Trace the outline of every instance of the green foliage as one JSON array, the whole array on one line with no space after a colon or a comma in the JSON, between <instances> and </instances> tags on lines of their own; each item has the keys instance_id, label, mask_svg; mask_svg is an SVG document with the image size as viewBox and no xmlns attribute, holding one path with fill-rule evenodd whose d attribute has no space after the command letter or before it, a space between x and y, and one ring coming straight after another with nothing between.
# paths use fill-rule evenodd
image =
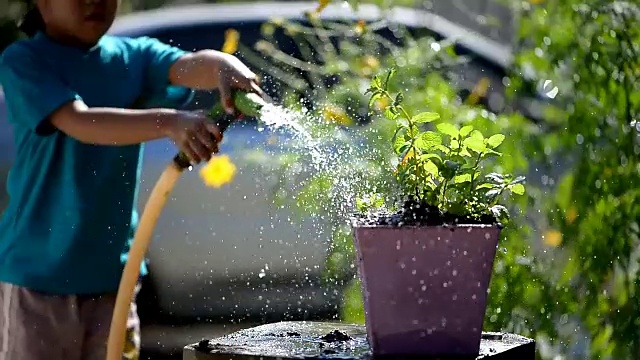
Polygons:
<instances>
[{"instance_id":1,"label":"green foliage","mask_svg":"<svg viewBox=\"0 0 640 360\"><path fill-rule=\"evenodd\" d=\"M388 104L384 109L385 118L395 122L395 132L390 139L395 154L399 157L394 172L404 197L410 196L425 201L428 205L436 207L443 212L465 218L478 218L482 215L493 215L502 222L508 220L508 213L504 207L497 204L505 192L521 195L525 192L524 177L514 178L508 174L491 173L482 177L483 161L503 154L495 150L507 138L502 134L495 134L486 138L480 130L474 129L473 125L466 125L460 128L450 122L442 122L436 125L436 131L424 130L424 125L440 119L440 114L433 112L422 112L412 116L403 105L404 96L402 92L392 95L389 89L389 82L397 71L394 67L384 76L374 76L365 94L370 94L369 107L382 98Z\"/></svg>"},{"instance_id":2,"label":"green foliage","mask_svg":"<svg viewBox=\"0 0 640 360\"><path fill-rule=\"evenodd\" d=\"M551 245L545 256L536 257L530 267L528 293L536 293L538 311L532 306L523 306L500 296L502 313L497 315L497 302L491 312L505 325L509 324L515 312L525 315L537 336L549 343L549 356L566 355L571 345L581 338L589 341L587 352L576 357L595 359L627 359L640 357L640 322L636 321L640 306L638 302L629 300L639 292L638 257L640 205L634 184L640 182L640 146L636 124L640 111L640 9L635 2L594 0L572 1L554 0L541 5L521 7L520 40L515 73L525 73L540 79L540 88L554 98L555 106L547 109L549 131L536 143L526 145L521 152L543 154L544 163L563 163L563 170L550 172L539 207L545 216L543 229L546 236L552 234L561 241ZM578 333L562 331L564 326L581 329Z\"/></svg>"}]
</instances>

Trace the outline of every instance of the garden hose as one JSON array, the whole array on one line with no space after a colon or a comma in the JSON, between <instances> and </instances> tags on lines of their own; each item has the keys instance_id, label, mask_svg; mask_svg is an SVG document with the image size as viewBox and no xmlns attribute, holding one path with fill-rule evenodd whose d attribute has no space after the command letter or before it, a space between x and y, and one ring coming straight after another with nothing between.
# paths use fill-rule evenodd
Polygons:
<instances>
[{"instance_id":1,"label":"garden hose","mask_svg":"<svg viewBox=\"0 0 640 360\"><path fill-rule=\"evenodd\" d=\"M152 191L141 215L140 221L134 236L119 286L108 339L106 360L122 360L128 316L136 285L139 279L140 267L149 245L155 226L165 204L181 173L192 165L186 153L179 152L161 174ZM261 108L267 103L257 94L236 91L234 95L234 106L240 114L259 118ZM209 112L209 117L215 121L222 134L237 117L226 113L220 103Z\"/></svg>"}]
</instances>

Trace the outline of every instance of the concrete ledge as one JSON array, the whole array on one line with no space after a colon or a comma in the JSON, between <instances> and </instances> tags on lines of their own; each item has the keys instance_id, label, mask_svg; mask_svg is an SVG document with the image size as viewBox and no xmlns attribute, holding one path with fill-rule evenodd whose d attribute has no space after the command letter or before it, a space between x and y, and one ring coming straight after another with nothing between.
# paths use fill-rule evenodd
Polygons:
<instances>
[{"instance_id":1,"label":"concrete ledge","mask_svg":"<svg viewBox=\"0 0 640 360\"><path fill-rule=\"evenodd\" d=\"M203 340L198 343L186 346L183 352L183 360L259 360L294 359L328 359L332 358L344 360L354 359L363 360L372 358L366 338L366 328L362 325L358 325L323 322L279 322L243 330L211 340ZM475 359L498 360L535 360L535 342L531 339L512 334L502 333L484 333L481 343L480 355Z\"/></svg>"}]
</instances>

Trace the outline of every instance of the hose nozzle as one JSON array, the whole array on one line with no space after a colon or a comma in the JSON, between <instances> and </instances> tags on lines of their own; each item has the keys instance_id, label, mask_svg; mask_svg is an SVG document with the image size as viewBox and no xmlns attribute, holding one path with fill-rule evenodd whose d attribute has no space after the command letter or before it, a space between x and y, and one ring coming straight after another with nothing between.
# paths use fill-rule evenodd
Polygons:
<instances>
[{"instance_id":1,"label":"hose nozzle","mask_svg":"<svg viewBox=\"0 0 640 360\"><path fill-rule=\"evenodd\" d=\"M239 115L244 115L252 117L259 117L262 108L266 105L266 101L260 96L258 94L241 91L236 91L233 96L234 104L237 114L233 115L227 113L222 106L222 104L216 104L210 111L208 116L216 125L222 134L226 130L231 123L237 119ZM173 159L176 165L182 169L186 169L191 165L190 160L187 155L180 151Z\"/></svg>"}]
</instances>

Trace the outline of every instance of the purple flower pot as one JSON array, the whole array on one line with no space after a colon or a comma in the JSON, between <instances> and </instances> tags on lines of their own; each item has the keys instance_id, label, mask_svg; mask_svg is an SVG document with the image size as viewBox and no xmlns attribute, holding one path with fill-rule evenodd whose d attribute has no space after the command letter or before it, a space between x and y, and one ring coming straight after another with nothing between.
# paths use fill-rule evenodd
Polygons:
<instances>
[{"instance_id":1,"label":"purple flower pot","mask_svg":"<svg viewBox=\"0 0 640 360\"><path fill-rule=\"evenodd\" d=\"M456 227L359 227L354 227L357 268L362 287L368 340L375 355L411 355L434 356L450 355L473 356L479 353L483 321L486 309L487 293L500 233L499 226L460 225Z\"/></svg>"}]
</instances>

